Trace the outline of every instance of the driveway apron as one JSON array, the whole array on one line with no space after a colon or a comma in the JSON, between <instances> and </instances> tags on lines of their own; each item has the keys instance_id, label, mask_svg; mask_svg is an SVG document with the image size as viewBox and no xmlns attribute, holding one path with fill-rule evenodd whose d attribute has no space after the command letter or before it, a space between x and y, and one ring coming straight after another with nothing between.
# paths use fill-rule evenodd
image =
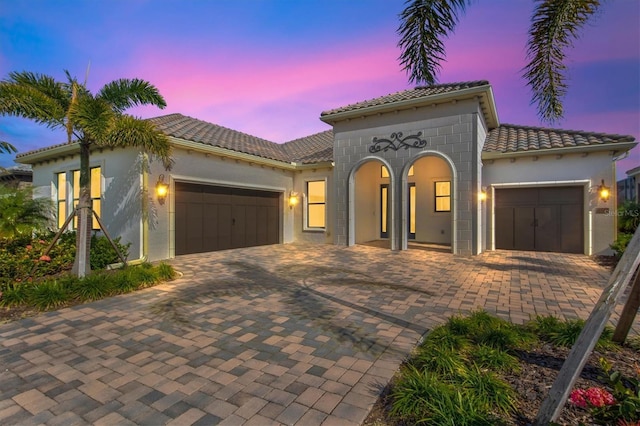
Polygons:
<instances>
[{"instance_id":1,"label":"driveway apron","mask_svg":"<svg viewBox=\"0 0 640 426\"><path fill-rule=\"evenodd\" d=\"M435 251L415 250L394 252L376 247L288 244L182 256L168 262L184 275L175 281L144 290L0 325L0 424L193 425L357 425L363 421L387 383L424 334L453 314L465 314L480 308L516 323L522 323L537 315L552 315L562 318L587 318L609 277L609 272L584 255L497 251L473 257L461 257ZM637 320L632 332L640 330Z\"/></svg>"}]
</instances>

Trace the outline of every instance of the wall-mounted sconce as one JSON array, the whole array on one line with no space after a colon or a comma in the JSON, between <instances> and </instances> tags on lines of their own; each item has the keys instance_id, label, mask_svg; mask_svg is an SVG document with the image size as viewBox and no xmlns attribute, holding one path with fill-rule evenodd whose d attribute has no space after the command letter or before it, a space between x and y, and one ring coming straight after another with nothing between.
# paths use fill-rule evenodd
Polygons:
<instances>
[{"instance_id":1,"label":"wall-mounted sconce","mask_svg":"<svg viewBox=\"0 0 640 426\"><path fill-rule=\"evenodd\" d=\"M298 193L293 191L290 194L288 201L290 209L292 209L299 203L300 199L300 197Z\"/></svg>"},{"instance_id":2,"label":"wall-mounted sconce","mask_svg":"<svg viewBox=\"0 0 640 426\"><path fill-rule=\"evenodd\" d=\"M158 201L161 205L164 204L166 198L168 194L169 186L169 184L165 183L164 180L164 174L160 174L158 178L158 180L156 184L156 194Z\"/></svg>"},{"instance_id":3,"label":"wall-mounted sconce","mask_svg":"<svg viewBox=\"0 0 640 426\"><path fill-rule=\"evenodd\" d=\"M479 200L481 201L485 201L487 199L487 195L486 188L483 187L479 193Z\"/></svg>"},{"instance_id":4,"label":"wall-mounted sconce","mask_svg":"<svg viewBox=\"0 0 640 426\"><path fill-rule=\"evenodd\" d=\"M604 180L602 178L601 183L597 188L597 191L601 200L604 202L607 202L610 196L610 188L605 185Z\"/></svg>"}]
</instances>

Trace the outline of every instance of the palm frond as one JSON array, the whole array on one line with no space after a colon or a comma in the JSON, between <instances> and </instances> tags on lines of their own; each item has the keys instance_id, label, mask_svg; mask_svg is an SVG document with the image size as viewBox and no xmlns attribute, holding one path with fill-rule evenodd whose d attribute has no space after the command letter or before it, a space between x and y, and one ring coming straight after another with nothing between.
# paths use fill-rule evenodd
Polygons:
<instances>
[{"instance_id":1,"label":"palm frond","mask_svg":"<svg viewBox=\"0 0 640 426\"><path fill-rule=\"evenodd\" d=\"M106 139L110 128L116 115L108 103L103 100L90 97L77 98L72 104L68 112L69 116L69 122L73 123L73 126L81 130L83 135L82 139L86 142L98 142Z\"/></svg>"},{"instance_id":2,"label":"palm frond","mask_svg":"<svg viewBox=\"0 0 640 426\"><path fill-rule=\"evenodd\" d=\"M141 148L147 152L159 158L163 163L167 170L171 168L173 161L171 158L171 146L168 137L157 129L154 124L147 120L143 120L126 114L121 115L117 115L112 122L108 133L105 138L96 142L100 145L125 147L130 146Z\"/></svg>"},{"instance_id":3,"label":"palm frond","mask_svg":"<svg viewBox=\"0 0 640 426\"><path fill-rule=\"evenodd\" d=\"M524 76L533 93L531 104L536 103L539 117L546 122L553 123L562 118L564 113L562 101L567 89L565 70L566 49L573 46L573 42L578 36L578 32L588 20L598 9L600 5L600 0L539 0L534 12L527 45L527 56L529 62L524 69Z\"/></svg>"},{"instance_id":4,"label":"palm frond","mask_svg":"<svg viewBox=\"0 0 640 426\"><path fill-rule=\"evenodd\" d=\"M11 144L7 142L3 141L0 141L0 153L5 153L9 154L17 152L17 148Z\"/></svg>"},{"instance_id":5,"label":"palm frond","mask_svg":"<svg viewBox=\"0 0 640 426\"><path fill-rule=\"evenodd\" d=\"M437 80L437 74L440 68L440 63L445 60L445 48L443 39L452 33L458 21L460 14L464 13L468 1L464 0L407 0L405 10L400 14L401 22L396 32L402 37L398 44L402 51L399 60L404 69L409 75L409 81L418 83L434 84Z\"/></svg>"},{"instance_id":6,"label":"palm frond","mask_svg":"<svg viewBox=\"0 0 640 426\"><path fill-rule=\"evenodd\" d=\"M113 109L119 112L123 112L127 109L135 106L144 105L153 105L162 108L166 107L166 102L155 86L144 80L138 79L118 79L107 84L97 93L96 97L104 99L111 105Z\"/></svg>"}]
</instances>

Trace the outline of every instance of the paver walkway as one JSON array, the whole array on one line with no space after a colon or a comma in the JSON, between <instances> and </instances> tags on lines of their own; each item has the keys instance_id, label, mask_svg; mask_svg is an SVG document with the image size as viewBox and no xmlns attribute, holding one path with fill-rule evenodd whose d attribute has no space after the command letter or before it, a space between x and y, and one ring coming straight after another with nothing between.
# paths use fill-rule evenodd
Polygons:
<instances>
[{"instance_id":1,"label":"paver walkway","mask_svg":"<svg viewBox=\"0 0 640 426\"><path fill-rule=\"evenodd\" d=\"M538 314L587 318L610 273L585 256L497 251L474 257L460 257L438 252L417 250L397 252L371 247L316 246L291 244L185 256L170 261L185 276L164 285L7 324L0 325L0 424L195 425L259 425L282 424L316 425L361 424L383 388L423 334L452 314L465 313L480 307L519 324Z\"/></svg>"}]
</instances>

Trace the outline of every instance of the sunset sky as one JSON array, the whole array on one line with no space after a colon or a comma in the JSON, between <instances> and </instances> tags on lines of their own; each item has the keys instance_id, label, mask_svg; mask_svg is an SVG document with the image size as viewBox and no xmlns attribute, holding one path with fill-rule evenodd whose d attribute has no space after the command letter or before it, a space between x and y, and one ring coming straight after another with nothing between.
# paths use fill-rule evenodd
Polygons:
<instances>
[{"instance_id":1,"label":"sunset sky","mask_svg":"<svg viewBox=\"0 0 640 426\"><path fill-rule=\"evenodd\" d=\"M319 118L321 111L411 88L397 60L399 55L397 29L404 0L134 0L84 1L0 0L0 78L6 78L10 71L34 71L63 79L65 68L83 81L89 64L88 86L93 92L112 79L140 77L156 85L167 101L167 109L146 108L129 111L137 116L150 117L177 112L280 143L329 129ZM526 62L525 44L534 2L529 0L485 0L473 2L446 44L447 59L438 78L441 83L487 79L493 86L500 122L505 123L632 135L640 140L640 0L603 1L601 11L582 32L574 48L568 52L569 92L565 100L565 119L553 125L539 122L521 71ZM0 139L11 143L23 152L66 141L64 131L54 132L25 120L0 116ZM618 163L618 176L640 164L640 149L635 148L628 158ZM13 166L13 156L0 154L0 166Z\"/></svg>"}]
</instances>

